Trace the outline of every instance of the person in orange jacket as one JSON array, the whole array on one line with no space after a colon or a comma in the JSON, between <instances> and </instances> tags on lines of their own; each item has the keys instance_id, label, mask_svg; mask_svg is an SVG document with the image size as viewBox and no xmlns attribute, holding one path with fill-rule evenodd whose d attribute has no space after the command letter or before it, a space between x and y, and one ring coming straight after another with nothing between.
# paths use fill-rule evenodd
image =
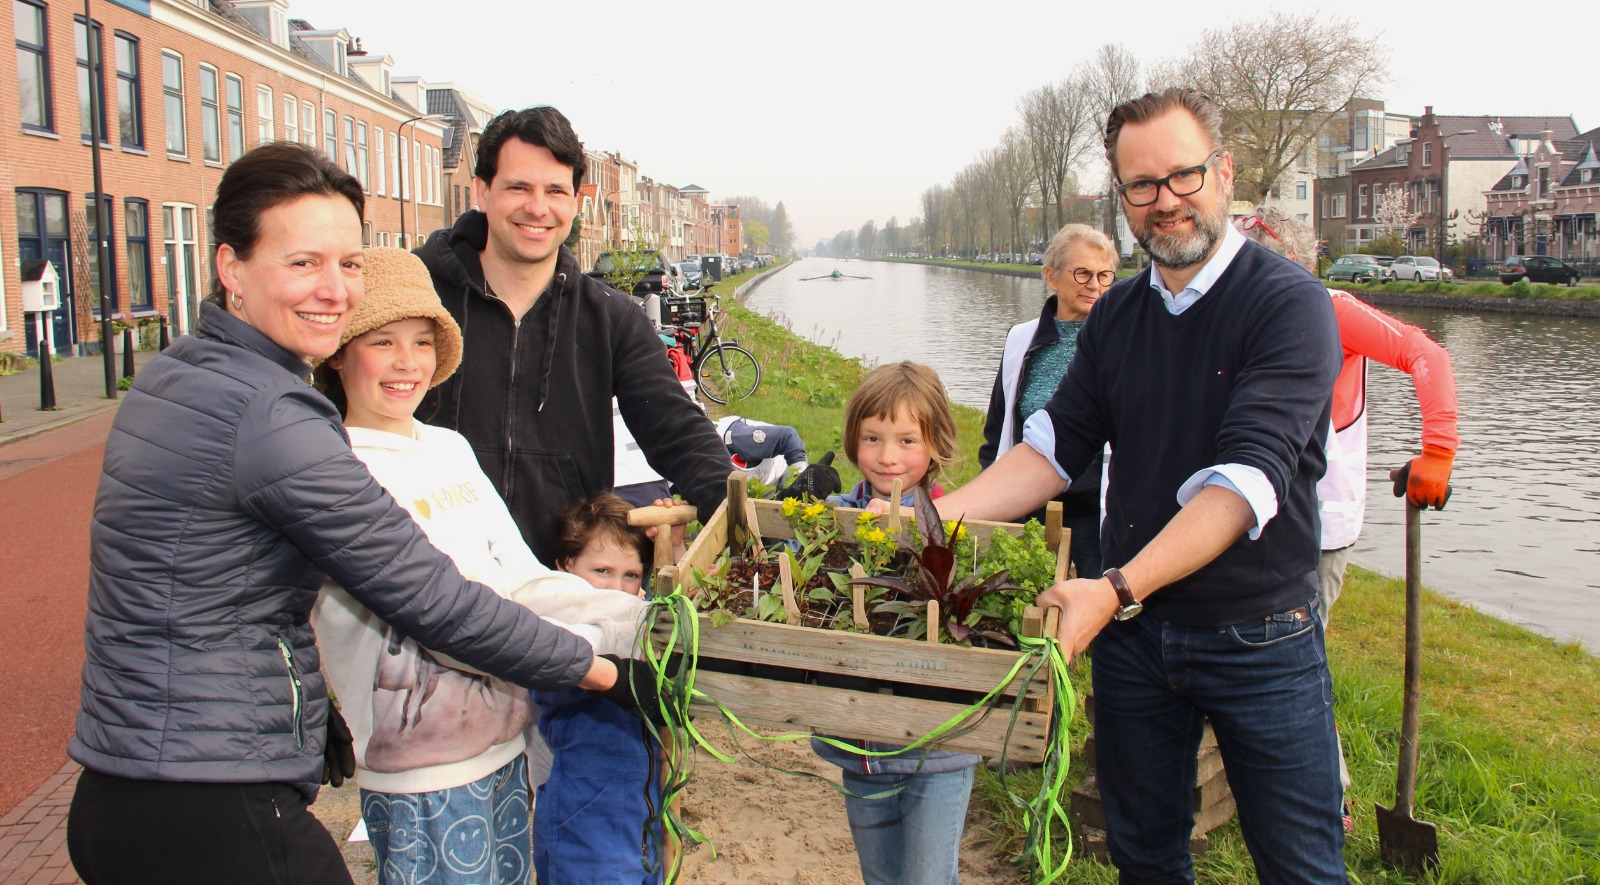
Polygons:
<instances>
[{"instance_id":1,"label":"person in orange jacket","mask_svg":"<svg viewBox=\"0 0 1600 885\"><path fill-rule=\"evenodd\" d=\"M1366 403L1367 362L1371 358L1412 376L1422 417L1421 454L1406 465L1406 497L1411 504L1443 510L1450 494L1449 480L1459 443L1457 401L1452 365L1448 352L1419 329L1358 300L1348 292L1330 289L1343 350L1343 364L1333 392L1332 426L1327 449L1328 469L1317 487L1321 525L1321 555L1318 567L1319 611L1325 627L1329 623L1331 608L1340 594L1351 551L1361 531L1365 504L1367 448ZM1314 234L1305 223L1272 207L1262 207L1255 215L1239 219L1239 228L1263 245L1314 271L1317 252ZM1348 789L1349 775L1341 757L1341 780Z\"/></svg>"}]
</instances>

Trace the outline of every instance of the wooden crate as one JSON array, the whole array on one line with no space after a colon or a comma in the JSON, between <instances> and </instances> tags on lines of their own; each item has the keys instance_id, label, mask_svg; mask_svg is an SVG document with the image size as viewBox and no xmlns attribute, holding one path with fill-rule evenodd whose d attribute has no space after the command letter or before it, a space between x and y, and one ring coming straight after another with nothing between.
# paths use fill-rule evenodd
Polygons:
<instances>
[{"instance_id":1,"label":"wooden crate","mask_svg":"<svg viewBox=\"0 0 1600 885\"><path fill-rule=\"evenodd\" d=\"M749 725L905 744L927 734L1004 681L1020 656L1018 652L968 647L736 618L721 627L713 627L707 614L699 614L699 688ZM1050 670L1046 665L1027 680L1027 669L1007 688L1002 701L975 727L938 744L939 748L995 757L1005 750L1009 759L1037 763L1045 758L1053 700ZM754 526L757 536L776 540L794 536L776 501L748 500L742 482L730 481L730 495L678 564L657 570L655 588L659 594L681 587L687 596L695 596L694 568L709 573L729 545ZM1053 513L1047 537L1057 551L1058 577L1064 575L1070 534L1060 529L1059 509ZM972 521L964 524L981 546L993 532L1020 530L1015 524ZM848 543L860 511L837 508L841 540ZM929 688L967 693L970 701L933 700L913 696ZM1046 628L1044 613L1030 606L1024 635L1040 637ZM1023 710L1011 725L1011 706L1020 693ZM670 623L657 623L658 639L670 628ZM696 704L702 714L716 712L710 704ZM840 679L859 688L831 687ZM886 518L885 529L899 528Z\"/></svg>"}]
</instances>

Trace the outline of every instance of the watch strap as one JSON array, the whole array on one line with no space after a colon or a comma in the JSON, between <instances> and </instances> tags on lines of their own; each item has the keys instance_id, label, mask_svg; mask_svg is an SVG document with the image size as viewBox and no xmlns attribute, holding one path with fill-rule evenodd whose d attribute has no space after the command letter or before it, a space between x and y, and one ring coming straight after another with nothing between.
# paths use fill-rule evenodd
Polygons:
<instances>
[{"instance_id":1,"label":"watch strap","mask_svg":"<svg viewBox=\"0 0 1600 885\"><path fill-rule=\"evenodd\" d=\"M1119 603L1122 608L1128 608L1140 604L1119 569L1113 567L1104 570L1103 575L1111 584L1117 595Z\"/></svg>"}]
</instances>

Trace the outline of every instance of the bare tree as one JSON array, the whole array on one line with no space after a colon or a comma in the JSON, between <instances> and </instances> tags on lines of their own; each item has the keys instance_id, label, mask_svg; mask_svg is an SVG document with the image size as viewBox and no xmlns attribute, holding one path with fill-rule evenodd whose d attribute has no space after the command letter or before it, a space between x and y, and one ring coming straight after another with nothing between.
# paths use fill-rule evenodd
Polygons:
<instances>
[{"instance_id":1,"label":"bare tree","mask_svg":"<svg viewBox=\"0 0 1600 885\"><path fill-rule=\"evenodd\" d=\"M1172 75L1215 98L1225 109L1225 137L1235 157L1236 198L1258 202L1271 192L1296 159L1314 149L1320 134L1344 111L1351 99L1382 84L1388 77L1388 50L1371 34L1364 34L1354 21L1320 13L1294 14L1275 12L1263 18L1204 32L1189 55L1173 67Z\"/></svg>"},{"instance_id":2,"label":"bare tree","mask_svg":"<svg viewBox=\"0 0 1600 885\"><path fill-rule=\"evenodd\" d=\"M949 190L943 185L936 185L923 191L921 197L924 228L929 256L936 256L940 254L941 248L946 242L943 238L944 228L948 223Z\"/></svg>"},{"instance_id":3,"label":"bare tree","mask_svg":"<svg viewBox=\"0 0 1600 885\"><path fill-rule=\"evenodd\" d=\"M1080 74L1089 102L1097 138L1103 146L1106 122L1112 110L1123 102L1139 96L1144 89L1139 61L1125 46L1107 43L1101 46L1093 59L1086 63ZM1101 221L1102 231L1116 240L1116 216L1118 201L1114 190L1108 186L1105 214Z\"/></svg>"},{"instance_id":4,"label":"bare tree","mask_svg":"<svg viewBox=\"0 0 1600 885\"><path fill-rule=\"evenodd\" d=\"M1093 149L1096 129L1089 91L1085 88L1085 75L1082 71L1055 84L1045 85L1026 94L1019 102L1023 137L1032 171L1043 204L1055 206L1055 221L1057 228L1063 223L1064 186L1068 178Z\"/></svg>"},{"instance_id":5,"label":"bare tree","mask_svg":"<svg viewBox=\"0 0 1600 885\"><path fill-rule=\"evenodd\" d=\"M856 249L862 257L870 257L876 253L876 228L875 221L870 219L861 226L856 239Z\"/></svg>"},{"instance_id":6,"label":"bare tree","mask_svg":"<svg viewBox=\"0 0 1600 885\"><path fill-rule=\"evenodd\" d=\"M1012 251L1027 251L1022 222L1023 212L1029 197L1034 191L1028 139L1021 130L1014 127L1006 131L998 148L994 149L990 167L996 193L1005 209Z\"/></svg>"}]
</instances>

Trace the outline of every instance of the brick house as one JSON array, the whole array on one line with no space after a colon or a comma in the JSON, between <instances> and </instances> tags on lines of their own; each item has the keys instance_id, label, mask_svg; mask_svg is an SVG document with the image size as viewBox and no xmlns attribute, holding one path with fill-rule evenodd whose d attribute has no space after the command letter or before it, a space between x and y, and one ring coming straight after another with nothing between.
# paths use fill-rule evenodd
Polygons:
<instances>
[{"instance_id":1,"label":"brick house","mask_svg":"<svg viewBox=\"0 0 1600 885\"><path fill-rule=\"evenodd\" d=\"M1446 244L1479 233L1474 220L1481 217L1486 207L1484 192L1504 177L1543 130L1554 131L1569 139L1577 134L1572 118L1523 116L1508 117L1435 115L1431 106L1426 109L1411 137L1350 169L1352 196L1351 220L1346 228L1346 248L1358 248L1385 232L1377 216L1388 200L1405 199L1410 221L1397 230L1410 252L1438 252L1442 230Z\"/></svg>"},{"instance_id":2,"label":"brick house","mask_svg":"<svg viewBox=\"0 0 1600 885\"><path fill-rule=\"evenodd\" d=\"M1558 139L1552 131L1543 132L1514 168L1484 194L1488 205L1482 217L1482 233L1491 258L1498 260L1517 255L1549 255L1579 266L1586 277L1600 271L1600 230L1596 230L1600 211L1600 127L1568 139Z\"/></svg>"},{"instance_id":3,"label":"brick house","mask_svg":"<svg viewBox=\"0 0 1600 885\"><path fill-rule=\"evenodd\" d=\"M326 152L362 181L368 193L364 238L370 245L397 245L403 228L415 232L426 207L442 207L440 183L442 126L414 119L421 104L405 101L390 74L391 59L362 53L346 29L319 30L289 16L286 0L96 0L87 40L82 4L47 0L13 0L0 14L0 27L13 37L17 63L0 70L0 238L0 350L35 351L35 327L20 314L19 259L50 258L62 280L63 308L52 315L51 337L58 353L71 353L99 339L100 298L93 285L104 244L105 297L114 316L168 316L177 335L190 330L209 284L212 251L207 209L226 164L261 142L292 139ZM92 210L89 82L91 70L100 74L102 212ZM102 236L97 229L101 213L109 222Z\"/></svg>"}]
</instances>

